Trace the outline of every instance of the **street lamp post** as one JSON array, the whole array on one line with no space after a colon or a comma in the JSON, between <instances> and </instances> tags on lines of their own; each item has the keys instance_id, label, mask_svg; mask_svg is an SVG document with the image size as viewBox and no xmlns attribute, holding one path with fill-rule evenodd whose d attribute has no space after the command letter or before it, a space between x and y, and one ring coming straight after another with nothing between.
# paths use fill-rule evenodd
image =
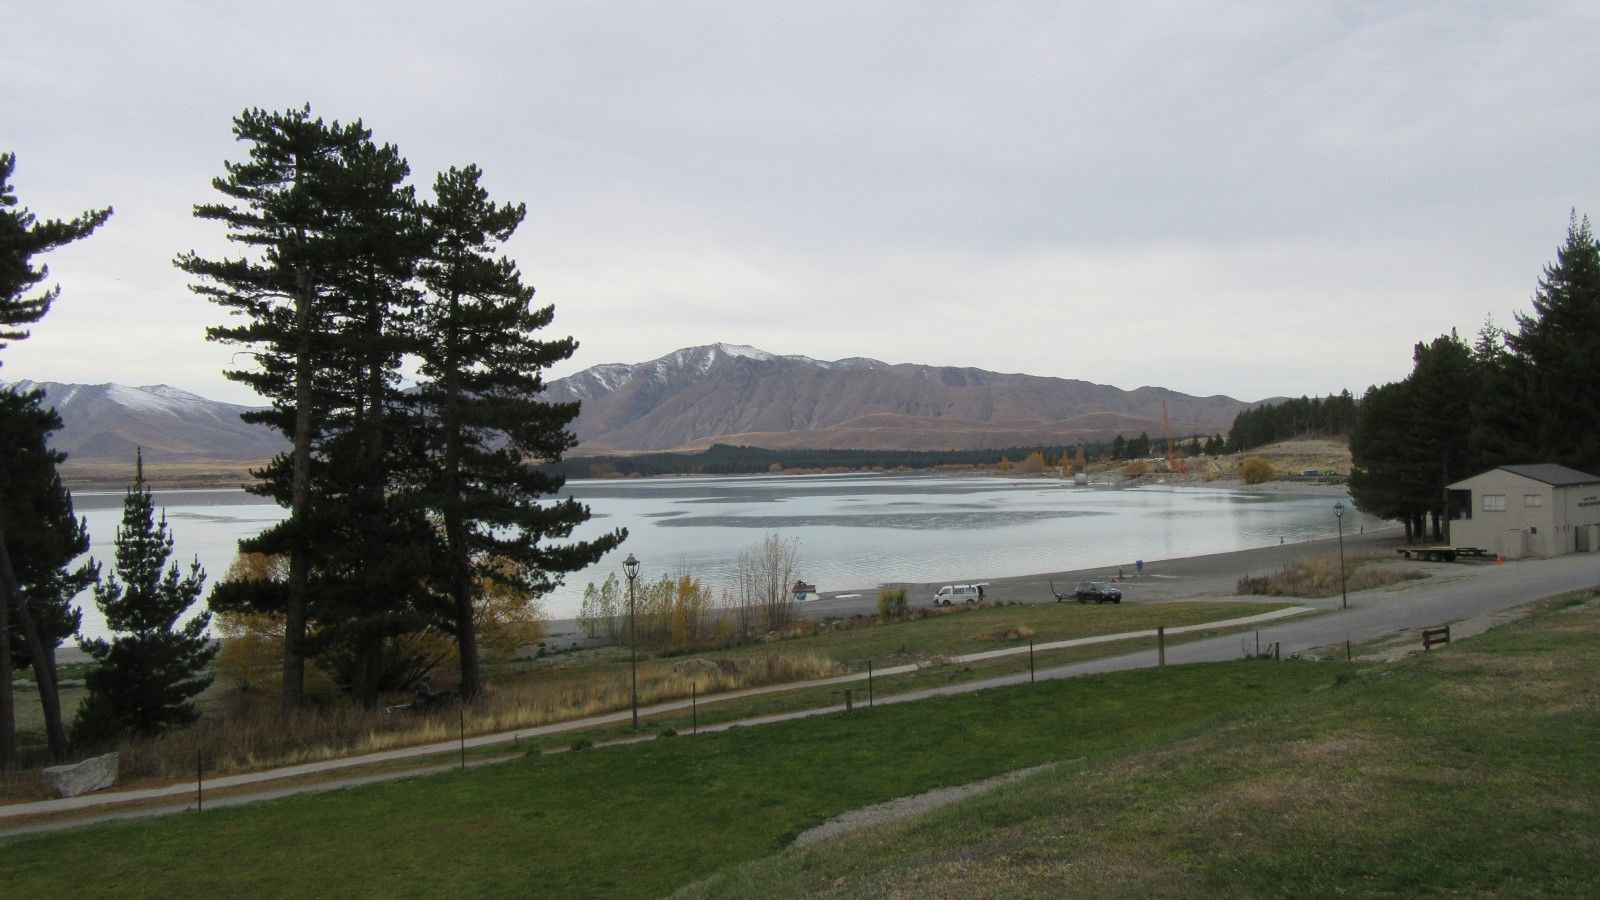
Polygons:
<instances>
[{"instance_id":1,"label":"street lamp post","mask_svg":"<svg viewBox=\"0 0 1600 900\"><path fill-rule=\"evenodd\" d=\"M631 686L632 726L634 730L638 730L637 660L634 584L639 571L640 563L631 552L622 564L629 584L629 629Z\"/></svg>"},{"instance_id":2,"label":"street lamp post","mask_svg":"<svg viewBox=\"0 0 1600 900\"><path fill-rule=\"evenodd\" d=\"M1338 524L1340 559L1342 608L1348 608L1348 599L1346 581L1345 561L1343 543L1342 518L1344 510L1344 505L1341 500L1334 505L1336 520Z\"/></svg>"}]
</instances>

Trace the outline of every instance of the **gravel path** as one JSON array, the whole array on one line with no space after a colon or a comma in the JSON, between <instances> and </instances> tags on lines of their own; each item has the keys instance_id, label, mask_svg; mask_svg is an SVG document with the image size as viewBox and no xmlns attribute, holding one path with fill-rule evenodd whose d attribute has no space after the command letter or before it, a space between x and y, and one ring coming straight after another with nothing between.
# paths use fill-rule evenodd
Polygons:
<instances>
[{"instance_id":1,"label":"gravel path","mask_svg":"<svg viewBox=\"0 0 1600 900\"><path fill-rule=\"evenodd\" d=\"M1006 773L966 785L936 789L917 795L900 798L847 812L802 833L794 841L794 846L802 846L836 836L921 815L942 807L992 790L1006 784L1020 780L1055 767L1061 763L1049 763Z\"/></svg>"}]
</instances>

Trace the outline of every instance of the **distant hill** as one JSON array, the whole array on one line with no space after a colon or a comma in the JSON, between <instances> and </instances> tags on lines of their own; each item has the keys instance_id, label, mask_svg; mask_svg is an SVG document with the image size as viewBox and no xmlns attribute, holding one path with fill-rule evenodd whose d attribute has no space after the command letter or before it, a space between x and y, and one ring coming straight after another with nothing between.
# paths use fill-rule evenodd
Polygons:
<instances>
[{"instance_id":1,"label":"distant hill","mask_svg":"<svg viewBox=\"0 0 1600 900\"><path fill-rule=\"evenodd\" d=\"M53 436L52 447L69 454L69 464L110 463L130 464L138 447L144 448L146 458L160 463L213 462L252 462L270 458L288 446L279 434L266 427L244 424L238 416L250 407L214 401L165 385L134 387L112 384L91 385L22 381L15 386L25 389L43 388L49 406L53 406L62 418L64 428Z\"/></svg>"},{"instance_id":2,"label":"distant hill","mask_svg":"<svg viewBox=\"0 0 1600 900\"><path fill-rule=\"evenodd\" d=\"M721 343L679 350L646 363L598 365L548 384L547 399L583 403L574 427L582 453L703 449L716 442L770 448L933 450L993 449L1103 441L1121 435L1162 435L1162 400L1166 400L1176 435L1227 433L1237 413L1254 405L1224 396L1197 397L1154 386L1129 390L1077 380L997 373L975 368L886 363L862 358L826 361L767 353L751 347ZM169 464L257 462L286 450L286 442L273 430L240 422L239 415L250 408L211 400L164 385L136 387L23 381L18 386L42 388L65 422L53 443L76 466L127 462L141 445L150 461Z\"/></svg>"},{"instance_id":3,"label":"distant hill","mask_svg":"<svg viewBox=\"0 0 1600 900\"><path fill-rule=\"evenodd\" d=\"M1031 446L1107 440L1117 435L1162 434L1162 400L1167 402L1175 435L1226 433L1239 412L1255 405L1224 396L1197 397L1154 386L1129 391L1085 381L991 372L975 368L886 363L861 357L827 362L800 356L778 356L752 347L720 343L683 349L641 364L604 364L549 383L550 399L582 401L582 413L573 426L582 452L699 449L718 443L766 447L934 450Z\"/></svg>"}]
</instances>

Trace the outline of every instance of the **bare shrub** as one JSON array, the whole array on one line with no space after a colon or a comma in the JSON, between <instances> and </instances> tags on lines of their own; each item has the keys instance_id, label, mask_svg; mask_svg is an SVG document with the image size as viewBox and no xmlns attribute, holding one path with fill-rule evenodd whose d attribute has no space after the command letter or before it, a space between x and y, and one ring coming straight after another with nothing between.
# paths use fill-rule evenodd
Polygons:
<instances>
[{"instance_id":1,"label":"bare shrub","mask_svg":"<svg viewBox=\"0 0 1600 900\"><path fill-rule=\"evenodd\" d=\"M770 631L783 629L795 616L795 602L790 588L796 567L798 539L784 540L776 532L765 536L760 543L740 552L737 568L738 599L743 616L743 630L749 632L754 625Z\"/></svg>"},{"instance_id":2,"label":"bare shrub","mask_svg":"<svg viewBox=\"0 0 1600 900\"><path fill-rule=\"evenodd\" d=\"M1251 456L1243 460L1239 468L1239 479L1244 484L1259 484L1270 480L1276 476L1276 469L1265 459L1258 456Z\"/></svg>"}]
</instances>

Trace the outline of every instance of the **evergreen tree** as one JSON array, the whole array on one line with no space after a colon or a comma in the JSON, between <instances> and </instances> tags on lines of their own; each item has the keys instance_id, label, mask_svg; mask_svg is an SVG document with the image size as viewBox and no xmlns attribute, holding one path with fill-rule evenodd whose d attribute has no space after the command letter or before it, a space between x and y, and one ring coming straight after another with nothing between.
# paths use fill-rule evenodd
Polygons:
<instances>
[{"instance_id":1,"label":"evergreen tree","mask_svg":"<svg viewBox=\"0 0 1600 900\"><path fill-rule=\"evenodd\" d=\"M1496 326L1491 318L1486 319L1473 344L1473 363L1476 379L1470 402L1471 423L1468 436L1468 473L1476 473L1501 465L1532 461L1539 458L1533 447L1528 406L1528 376L1526 363L1506 350L1504 332Z\"/></svg>"},{"instance_id":2,"label":"evergreen tree","mask_svg":"<svg viewBox=\"0 0 1600 900\"><path fill-rule=\"evenodd\" d=\"M1517 315L1518 332L1506 335L1506 344L1517 363L1510 367L1511 384L1522 388L1526 420L1530 425L1543 461L1556 462L1589 472L1600 472L1600 393L1592 389L1594 373L1600 370L1600 249L1586 217L1580 220L1573 214L1565 243L1558 250L1555 262L1546 267L1533 299L1533 315Z\"/></svg>"},{"instance_id":3,"label":"evergreen tree","mask_svg":"<svg viewBox=\"0 0 1600 900\"><path fill-rule=\"evenodd\" d=\"M10 388L0 392L0 530L0 677L9 682L14 665L30 665L35 672L50 750L55 759L65 758L66 738L59 708L54 648L77 628L77 614L70 606L70 598L94 577L92 567L68 568L71 560L86 550L89 543L82 523L74 517L70 495L63 488L55 469L65 456L49 451L47 438L62 425L53 411L43 409L41 392L20 393ZM111 215L111 208L87 212L74 219L38 221L31 211L20 205L11 182L16 156L0 153L0 349L29 335L27 327L42 318L59 295L59 287L32 293L48 276L48 267L33 263L36 256L91 235ZM15 718L12 691L0 689L0 767L11 765L15 749Z\"/></svg>"},{"instance_id":4,"label":"evergreen tree","mask_svg":"<svg viewBox=\"0 0 1600 900\"><path fill-rule=\"evenodd\" d=\"M1402 449L1402 488L1412 505L1432 516L1432 538L1443 541L1442 522L1447 519L1447 485L1472 473L1467 472L1470 401L1477 379L1471 351L1454 332L1426 344L1417 344L1414 350L1414 369L1408 379L1412 409L1409 428Z\"/></svg>"},{"instance_id":5,"label":"evergreen tree","mask_svg":"<svg viewBox=\"0 0 1600 900\"><path fill-rule=\"evenodd\" d=\"M1384 519L1397 519L1404 522L1408 541L1417 536L1417 511L1413 498L1407 495L1403 475L1403 459L1412 410L1410 386L1406 381L1370 388L1361 401L1359 420L1349 436L1353 463L1348 486L1355 506L1365 513Z\"/></svg>"},{"instance_id":6,"label":"evergreen tree","mask_svg":"<svg viewBox=\"0 0 1600 900\"><path fill-rule=\"evenodd\" d=\"M86 525L74 515L71 495L62 484L56 468L65 456L48 448L49 436L62 426L54 410L42 408L43 393L0 390L0 469L4 491L0 498L0 574L15 620L0 643L5 681L9 684L11 668L32 667L38 687L50 752L57 760L64 758L67 748L57 689L55 648L78 629L81 617L70 601L93 582L97 573L93 563L71 564L90 548ZM9 759L15 737L9 689L0 693L7 696L5 747Z\"/></svg>"},{"instance_id":7,"label":"evergreen tree","mask_svg":"<svg viewBox=\"0 0 1600 900\"><path fill-rule=\"evenodd\" d=\"M367 200L360 189L364 179L351 171L370 148L370 132L358 122L346 126L311 117L309 106L277 114L251 108L234 119L235 138L249 145L247 161L225 164L225 176L212 181L226 202L195 206L195 216L224 223L230 240L256 251L254 256L206 260L191 251L175 260L179 268L197 279L191 289L246 319L245 323L208 329L207 339L249 346L254 367L225 372L227 378L246 384L271 402L270 408L245 414L246 421L270 425L288 436L292 448L259 471L252 491L274 498L291 510L287 519L244 547L251 551L284 553L290 561L285 585L248 584L216 591L214 604L281 611L286 619L282 694L285 708L297 707L303 698L306 629L316 551L330 546L321 517L329 511L313 492L314 468L322 468L321 450L330 437L330 416L349 391L349 367L338 366L340 315L349 311L340 292L358 276L351 271L352 249L361 245L360 227L372 220L350 212Z\"/></svg>"},{"instance_id":8,"label":"evergreen tree","mask_svg":"<svg viewBox=\"0 0 1600 900\"><path fill-rule=\"evenodd\" d=\"M595 540L556 544L589 518L588 508L572 499L543 505L537 499L558 493L565 479L529 466L529 461L556 462L576 441L566 428L578 413L578 404L541 401L542 370L573 355L577 344L570 338L539 340L536 335L553 321L553 306L532 307L533 289L525 285L515 264L498 252L525 217L524 205L494 205L480 183L481 171L472 166L441 173L434 183L434 200L425 210L433 235L433 250L421 272L429 297L420 328L421 383L414 395L420 420L426 422L430 477L423 486L424 504L439 512L443 527L447 606L459 649L462 696L471 698L480 692L479 656L472 615L484 586L513 581L513 586L537 598L559 584L563 575L594 563L626 537L620 529Z\"/></svg>"},{"instance_id":9,"label":"evergreen tree","mask_svg":"<svg viewBox=\"0 0 1600 900\"><path fill-rule=\"evenodd\" d=\"M29 292L48 277L48 266L33 264L33 257L87 237L108 219L112 211L109 207L85 213L75 219L38 221L29 208L21 207L10 180L15 168L15 154L3 153L0 157L0 350L10 342L26 338L30 332L25 328L43 317L59 294L59 286L29 296Z\"/></svg>"},{"instance_id":10,"label":"evergreen tree","mask_svg":"<svg viewBox=\"0 0 1600 900\"><path fill-rule=\"evenodd\" d=\"M410 169L395 147L365 142L355 145L346 160L346 254L334 276L335 312L329 337L338 393L330 407L316 494L323 499L321 570L313 605L320 626L311 650L337 649L352 676L344 683L365 707L374 707L384 683L386 645L401 635L421 630L429 623L425 586L432 578L434 531L424 509L411 501L407 489L423 478L420 429L399 386L401 359L416 345L420 297L410 282L429 245L411 189L403 184Z\"/></svg>"},{"instance_id":11,"label":"evergreen tree","mask_svg":"<svg viewBox=\"0 0 1600 900\"><path fill-rule=\"evenodd\" d=\"M141 453L133 483L125 498L123 518L117 533L115 573L95 585L95 601L114 637L112 641L94 640L80 643L95 662L85 678L89 696L80 708L73 731L75 741L99 741L125 734L156 735L170 726L187 724L198 718L191 699L212 682L207 669L218 648L205 634L211 614L200 613L181 626L177 623L201 595L205 575L197 560L191 564L188 575L181 577L177 563L167 564L175 544L164 514L156 521L154 500L143 477Z\"/></svg>"}]
</instances>

